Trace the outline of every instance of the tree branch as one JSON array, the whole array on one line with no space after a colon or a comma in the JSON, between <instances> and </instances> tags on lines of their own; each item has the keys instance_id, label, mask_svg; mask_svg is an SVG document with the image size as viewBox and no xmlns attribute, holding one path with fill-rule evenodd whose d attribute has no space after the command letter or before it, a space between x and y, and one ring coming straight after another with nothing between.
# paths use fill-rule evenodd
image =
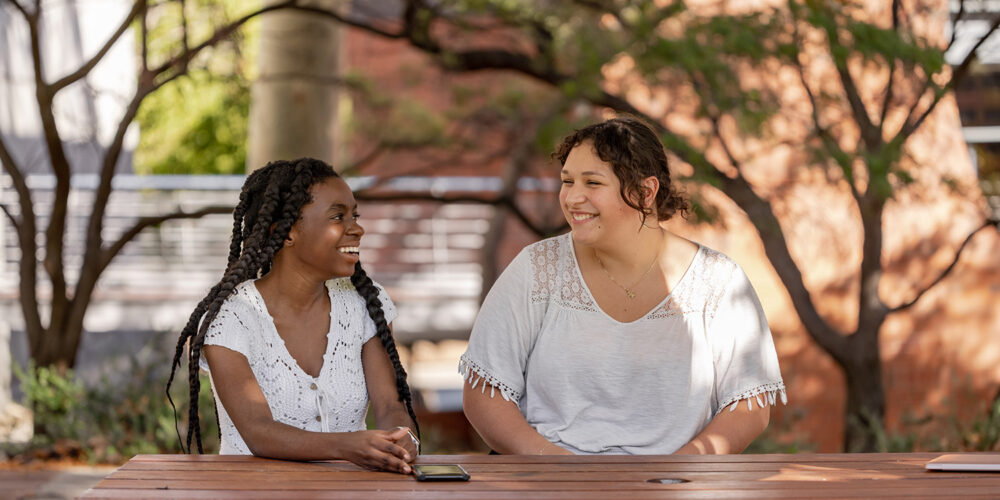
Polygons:
<instances>
[{"instance_id":1,"label":"tree branch","mask_svg":"<svg viewBox=\"0 0 1000 500\"><path fill-rule=\"evenodd\" d=\"M139 13L145 11L146 0L137 0L128 14L111 37L105 43L98 52L78 69L66 76L58 80L49 86L51 95L57 93L58 91L88 75L94 68L117 42L122 35L126 32ZM145 43L142 48L145 56ZM143 38L145 38L145 30L143 30Z\"/></svg>"},{"instance_id":2,"label":"tree branch","mask_svg":"<svg viewBox=\"0 0 1000 500\"><path fill-rule=\"evenodd\" d=\"M512 197L503 195L490 197L462 194L405 193L384 192L374 193L365 190L354 193L358 201L431 201L445 203L474 203L490 205L501 205L510 210L527 228L538 235L548 235L562 226L548 227L540 225L531 220L517 205Z\"/></svg>"},{"instance_id":3,"label":"tree branch","mask_svg":"<svg viewBox=\"0 0 1000 500\"><path fill-rule=\"evenodd\" d=\"M212 214L229 214L233 212L234 206L223 206L219 205L206 207L193 212L177 211L172 213L156 216L144 217L138 220L132 227L127 230L109 247L103 250L99 264L99 268L103 271L126 244L143 230L151 226L160 224L169 220L190 219L197 219Z\"/></svg>"},{"instance_id":4,"label":"tree branch","mask_svg":"<svg viewBox=\"0 0 1000 500\"><path fill-rule=\"evenodd\" d=\"M996 219L988 218L978 227L967 236L958 248L952 261L938 276L922 289L918 291L914 298L890 309L889 313L895 313L911 307L918 302L921 297L928 291L940 282L955 268L964 249L978 232L988 227L1000 225L1000 219Z\"/></svg>"},{"instance_id":5,"label":"tree branch","mask_svg":"<svg viewBox=\"0 0 1000 500\"><path fill-rule=\"evenodd\" d=\"M19 169L3 139L2 135L0 135L0 164L7 173L11 177L15 190L18 195L22 218L30 217L34 220L34 215L32 198L24 176ZM34 241L34 235L32 235L32 241Z\"/></svg>"},{"instance_id":6,"label":"tree branch","mask_svg":"<svg viewBox=\"0 0 1000 500\"><path fill-rule=\"evenodd\" d=\"M796 57L795 65L799 75L800 81L806 93L810 103L812 120L826 152L830 154L840 167L850 188L853 197L857 200L861 197L855 185L852 161L849 155L844 151L840 147L833 135L822 125L818 110L818 103L815 94L805 78L804 68L800 61Z\"/></svg>"},{"instance_id":7,"label":"tree branch","mask_svg":"<svg viewBox=\"0 0 1000 500\"><path fill-rule=\"evenodd\" d=\"M37 281L36 256L37 250L35 216L31 194L27 186L24 176L18 168L0 134L0 163L5 171L10 175L18 196L21 212L21 223L14 225L18 230L18 242L21 253L19 265L19 290L21 310L24 317L26 330L30 344L34 347L36 343L40 341L43 328L38 308L37 291Z\"/></svg>"},{"instance_id":8,"label":"tree branch","mask_svg":"<svg viewBox=\"0 0 1000 500\"><path fill-rule=\"evenodd\" d=\"M952 32L948 43L943 52L947 52L953 45L956 39L958 23L961 21L965 11L966 4L966 0L959 0L959 11L956 16L952 21Z\"/></svg>"},{"instance_id":9,"label":"tree branch","mask_svg":"<svg viewBox=\"0 0 1000 500\"><path fill-rule=\"evenodd\" d=\"M148 59L148 37L149 33L148 20L148 4L142 8L140 22L140 49L141 71L144 72L149 72Z\"/></svg>"},{"instance_id":10,"label":"tree branch","mask_svg":"<svg viewBox=\"0 0 1000 500\"><path fill-rule=\"evenodd\" d=\"M906 140L923 122L933 111L942 98L962 81L970 69L978 49L1000 26L1000 16L997 15L986 34L981 37L967 55L960 65L954 71L951 78L946 85L935 92L933 100L926 110L914 121L913 116L920 101L932 82L932 75L927 75L927 80L924 87L911 107L903 126L895 139Z\"/></svg>"},{"instance_id":11,"label":"tree branch","mask_svg":"<svg viewBox=\"0 0 1000 500\"><path fill-rule=\"evenodd\" d=\"M855 121L859 127L866 147L870 151L874 151L881 140L881 134L872 122L853 77L850 72L847 59L839 49L847 49L840 42L839 36L835 25L826 28L827 36L831 55L850 108Z\"/></svg>"},{"instance_id":12,"label":"tree branch","mask_svg":"<svg viewBox=\"0 0 1000 500\"><path fill-rule=\"evenodd\" d=\"M400 39L406 37L406 32L400 32L394 33L363 22L348 18L335 11L321 8L310 5L302 5L296 4L288 7L292 10L311 13L326 17L345 25L360 29L379 36L392 39Z\"/></svg>"},{"instance_id":13,"label":"tree branch","mask_svg":"<svg viewBox=\"0 0 1000 500\"><path fill-rule=\"evenodd\" d=\"M32 16L34 14L29 14L25 8L16 0L8 0L15 8L17 10L23 15L26 19Z\"/></svg>"},{"instance_id":14,"label":"tree branch","mask_svg":"<svg viewBox=\"0 0 1000 500\"><path fill-rule=\"evenodd\" d=\"M50 317L60 317L67 306L67 287L65 275L63 250L71 172L69 163L54 114L53 98L54 94L44 80L43 61L39 21L41 16L40 3L36 3L36 12L28 20L31 50L31 58L34 74L35 94L50 163L56 182L48 225L45 231L45 253L43 265L52 286L52 295Z\"/></svg>"},{"instance_id":15,"label":"tree branch","mask_svg":"<svg viewBox=\"0 0 1000 500\"><path fill-rule=\"evenodd\" d=\"M101 236L103 225L103 218L112 190L112 180L114 176L114 169L120 156L125 134L136 115L143 99L169 82L185 74L188 62L204 49L212 46L230 35L241 26L255 17L267 12L283 9L295 4L297 0L289 0L280 3L272 4L245 15L217 30L207 39L193 48L186 49L155 69L141 73L135 94L120 121L114 137L105 154L102 165L99 184L96 192L87 231L85 252L77 287L77 296L88 296L102 269L103 242ZM163 78L159 78L172 69L177 70Z\"/></svg>"},{"instance_id":16,"label":"tree branch","mask_svg":"<svg viewBox=\"0 0 1000 500\"><path fill-rule=\"evenodd\" d=\"M821 346L841 361L846 358L846 338L828 325L818 314L804 285L800 271L791 256L779 224L770 205L756 194L743 178L730 179L712 166L702 154L690 147L672 150L679 158L720 183L724 192L746 213L761 237L768 257L792 298L793 305L806 327ZM418 40L409 30L404 30L405 37L415 48L439 56L439 63L447 69L461 71L496 70L512 70L557 87L571 77L558 71L550 65L526 54L502 49L483 49L449 53L445 57L444 52L433 40ZM545 228L540 228L526 217L509 198L488 199L472 196L446 196L403 194L373 194L361 192L356 194L359 200L421 200L497 204L504 203L526 225L538 234L544 234ZM658 121L652 119L621 97L602 91L587 97L591 103L634 115L646 120L661 134L680 144L686 144L685 140ZM372 32L379 33L364 26L355 26ZM411 3L407 11L412 11L414 7Z\"/></svg>"},{"instance_id":17,"label":"tree branch","mask_svg":"<svg viewBox=\"0 0 1000 500\"><path fill-rule=\"evenodd\" d=\"M806 329L821 347L839 361L843 361L848 356L846 337L834 329L820 316L804 283L800 270L791 255L781 227L769 203L757 195L742 177L733 178L723 177L723 190L745 213L759 234L767 256L772 266L786 288L795 310Z\"/></svg>"},{"instance_id":18,"label":"tree branch","mask_svg":"<svg viewBox=\"0 0 1000 500\"><path fill-rule=\"evenodd\" d=\"M17 233L21 232L20 224L5 204L0 204L0 210L2 210L9 220Z\"/></svg>"},{"instance_id":19,"label":"tree branch","mask_svg":"<svg viewBox=\"0 0 1000 500\"><path fill-rule=\"evenodd\" d=\"M891 60L887 60L890 71L888 76L885 94L883 99L879 116L878 129L880 138L884 130L884 126L890 103L893 97L894 90L893 81L897 64L894 56ZM899 24L899 11L901 7L901 0L893 0L891 7L892 26L893 30L898 32Z\"/></svg>"}]
</instances>

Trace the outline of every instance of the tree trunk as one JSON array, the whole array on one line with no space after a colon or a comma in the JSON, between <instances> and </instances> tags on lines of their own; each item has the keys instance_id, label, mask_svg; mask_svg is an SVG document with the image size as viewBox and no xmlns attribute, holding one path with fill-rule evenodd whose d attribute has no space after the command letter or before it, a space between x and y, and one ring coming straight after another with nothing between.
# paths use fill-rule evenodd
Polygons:
<instances>
[{"instance_id":1,"label":"tree trunk","mask_svg":"<svg viewBox=\"0 0 1000 500\"><path fill-rule=\"evenodd\" d=\"M854 334L850 339L848 351L849 357L841 363L846 378L847 392L847 400L845 412L844 450L848 452L873 452L880 451L879 441L884 435L885 397L878 340L880 322Z\"/></svg>"},{"instance_id":2,"label":"tree trunk","mask_svg":"<svg viewBox=\"0 0 1000 500\"><path fill-rule=\"evenodd\" d=\"M309 13L278 11L261 16L260 32L259 77L252 85L248 143L247 172L261 167L270 161L282 159L289 160L305 156L316 158L334 165L338 165L335 147L338 92L340 37L341 30L336 22ZM312 3L335 12L343 2L336 0L319 0Z\"/></svg>"},{"instance_id":3,"label":"tree trunk","mask_svg":"<svg viewBox=\"0 0 1000 500\"><path fill-rule=\"evenodd\" d=\"M75 365L76 355L81 338L82 328L78 327L71 331L67 329L59 330L49 329L42 332L42 336L36 347L30 348L30 356L37 367L58 367L62 369L72 369Z\"/></svg>"}]
</instances>

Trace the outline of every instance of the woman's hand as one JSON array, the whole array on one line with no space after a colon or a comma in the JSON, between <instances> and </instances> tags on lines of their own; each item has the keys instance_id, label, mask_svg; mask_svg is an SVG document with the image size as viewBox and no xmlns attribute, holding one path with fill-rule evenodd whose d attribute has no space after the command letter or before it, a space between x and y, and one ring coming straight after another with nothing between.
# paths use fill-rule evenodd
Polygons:
<instances>
[{"instance_id":1,"label":"woman's hand","mask_svg":"<svg viewBox=\"0 0 1000 500\"><path fill-rule=\"evenodd\" d=\"M401 426L393 429L393 432L400 430L406 431L407 432L394 443L406 450L410 457L407 461L412 463L419 453L419 441L410 428Z\"/></svg>"},{"instance_id":2,"label":"woman's hand","mask_svg":"<svg viewBox=\"0 0 1000 500\"><path fill-rule=\"evenodd\" d=\"M403 440L410 441L407 428L403 428L392 431L377 430L367 431L360 431L341 434L340 443L336 455L363 467L408 474L412 471L408 463L415 459L416 454L397 444Z\"/></svg>"}]
</instances>

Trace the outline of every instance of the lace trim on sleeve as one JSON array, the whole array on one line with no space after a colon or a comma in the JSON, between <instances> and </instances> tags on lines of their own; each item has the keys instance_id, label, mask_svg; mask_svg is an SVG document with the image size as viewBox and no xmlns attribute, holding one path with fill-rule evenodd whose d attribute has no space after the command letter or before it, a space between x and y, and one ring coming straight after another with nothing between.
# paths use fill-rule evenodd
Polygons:
<instances>
[{"instance_id":1,"label":"lace trim on sleeve","mask_svg":"<svg viewBox=\"0 0 1000 500\"><path fill-rule=\"evenodd\" d=\"M755 399L759 407L772 406L776 404L776 400L780 399L782 404L787 404L787 398L783 382L776 382L760 385L728 398L724 404L720 405L715 414L716 416L729 406L729 411L735 411L740 401L746 400L749 411L753 409L753 402Z\"/></svg>"},{"instance_id":2,"label":"lace trim on sleeve","mask_svg":"<svg viewBox=\"0 0 1000 500\"><path fill-rule=\"evenodd\" d=\"M494 397L496 390L500 391L502 397L507 401L513 402L516 406L521 396L520 392L515 390L501 381L476 362L471 359L466 355L462 355L460 359L459 370L466 382L471 384L471 389L481 386L481 392L485 394L485 389L487 385L491 386L491 391L490 398Z\"/></svg>"}]
</instances>

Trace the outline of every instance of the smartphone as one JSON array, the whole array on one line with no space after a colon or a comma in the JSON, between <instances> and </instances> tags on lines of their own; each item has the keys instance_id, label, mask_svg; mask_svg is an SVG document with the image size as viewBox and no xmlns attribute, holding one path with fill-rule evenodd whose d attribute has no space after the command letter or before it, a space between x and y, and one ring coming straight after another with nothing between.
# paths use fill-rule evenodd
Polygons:
<instances>
[{"instance_id":1,"label":"smartphone","mask_svg":"<svg viewBox=\"0 0 1000 500\"><path fill-rule=\"evenodd\" d=\"M419 481L468 481L470 478L469 474L459 465L455 464L443 464L439 465L421 464L412 465L414 477Z\"/></svg>"}]
</instances>

